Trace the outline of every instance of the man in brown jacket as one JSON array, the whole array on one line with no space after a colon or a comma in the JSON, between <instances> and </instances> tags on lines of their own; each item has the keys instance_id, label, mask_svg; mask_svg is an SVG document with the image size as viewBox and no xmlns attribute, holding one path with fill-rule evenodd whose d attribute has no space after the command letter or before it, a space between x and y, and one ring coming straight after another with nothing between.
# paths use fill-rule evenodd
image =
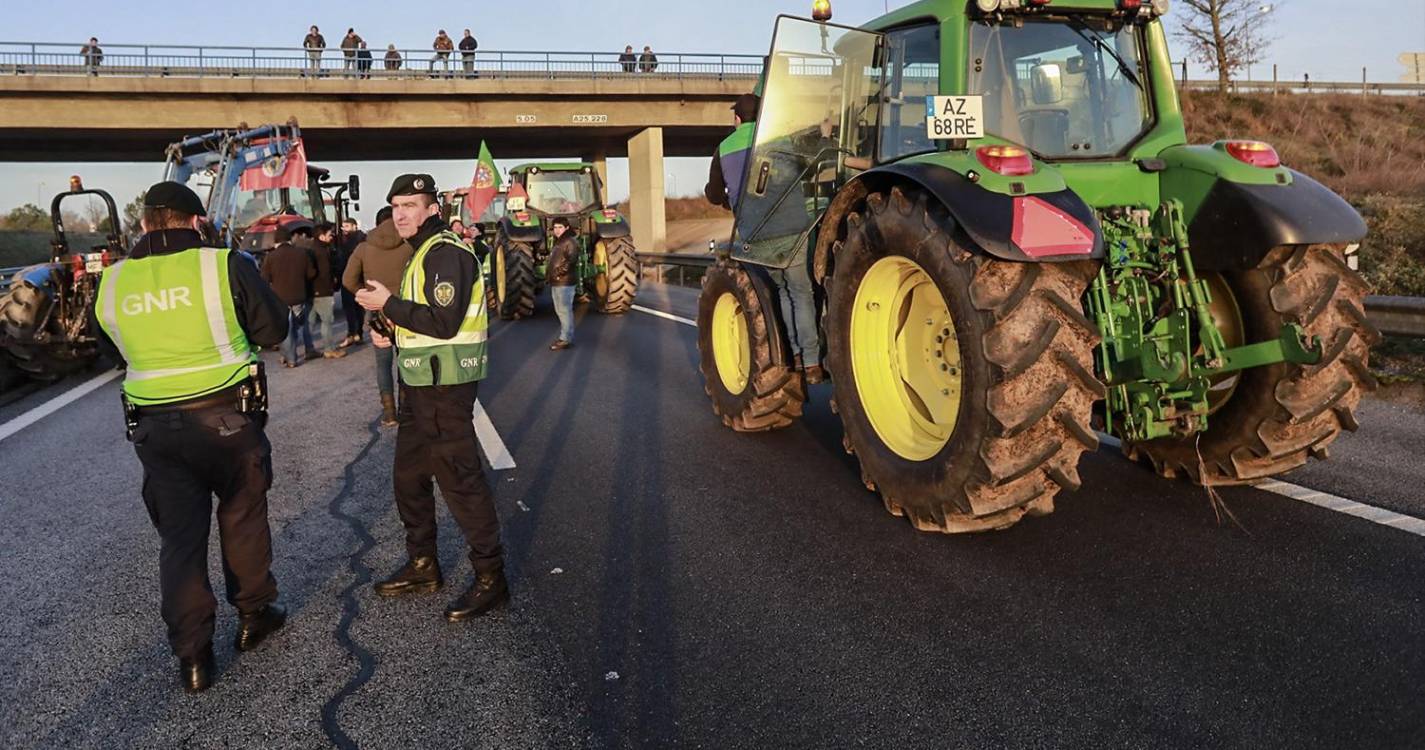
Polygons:
<instances>
[{"instance_id":1,"label":"man in brown jacket","mask_svg":"<svg viewBox=\"0 0 1425 750\"><path fill-rule=\"evenodd\" d=\"M277 245L263 260L260 273L290 310L291 318L288 337L282 345L282 364L289 368L299 365L296 352L300 342L305 343L307 319L311 309L312 283L317 274L315 259L305 245L310 240L311 225L296 228L285 226L276 229ZM293 242L294 236L303 238L303 247ZM308 358L313 358L313 352L308 348Z\"/></svg>"},{"instance_id":2,"label":"man in brown jacket","mask_svg":"<svg viewBox=\"0 0 1425 750\"><path fill-rule=\"evenodd\" d=\"M399 289L407 263L415 251L399 234L391 218L392 208L385 207L377 215L377 225L357 247L348 261L342 279L343 286L353 294L366 285L367 280L376 280L390 289ZM377 348L375 352L378 388L382 405L382 426L395 426L397 422L393 371L395 347Z\"/></svg>"}]
</instances>

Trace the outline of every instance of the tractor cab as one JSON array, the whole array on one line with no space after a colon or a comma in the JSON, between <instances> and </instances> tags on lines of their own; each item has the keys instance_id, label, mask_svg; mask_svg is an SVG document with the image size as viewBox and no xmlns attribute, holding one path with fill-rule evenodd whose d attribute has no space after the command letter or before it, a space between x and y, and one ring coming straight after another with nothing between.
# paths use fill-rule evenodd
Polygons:
<instances>
[{"instance_id":1,"label":"tractor cab","mask_svg":"<svg viewBox=\"0 0 1425 750\"><path fill-rule=\"evenodd\" d=\"M270 251L276 244L276 231L284 226L293 229L310 228L329 220L326 214L326 201L320 186L329 176L329 170L313 165L307 165L307 186L302 189L284 187L262 188L248 191L240 190L236 196L236 208L232 218L233 234L239 249L257 255Z\"/></svg>"},{"instance_id":2,"label":"tractor cab","mask_svg":"<svg viewBox=\"0 0 1425 750\"><path fill-rule=\"evenodd\" d=\"M546 253L553 240L551 222L555 217L567 218L583 239L593 232L596 217L605 218L603 214L612 213L616 217L618 212L604 211L601 182L592 165L579 163L524 164L510 171L511 184L510 193L515 198L513 207L507 202L506 217L513 226L527 228L538 225L542 238L536 245L537 250Z\"/></svg>"}]
</instances>

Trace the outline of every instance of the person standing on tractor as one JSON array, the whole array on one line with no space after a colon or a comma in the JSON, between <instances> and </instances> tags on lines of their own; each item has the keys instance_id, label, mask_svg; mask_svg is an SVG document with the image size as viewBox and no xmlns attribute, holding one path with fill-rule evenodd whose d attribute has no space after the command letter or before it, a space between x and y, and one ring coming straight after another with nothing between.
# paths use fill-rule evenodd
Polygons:
<instances>
[{"instance_id":1,"label":"person standing on tractor","mask_svg":"<svg viewBox=\"0 0 1425 750\"><path fill-rule=\"evenodd\" d=\"M574 231L565 217L556 217L551 224L555 239L547 264L547 281L556 313L560 323L560 336L550 347L551 352L569 348L573 344L574 322L574 301L576 286L576 260L581 252Z\"/></svg>"},{"instance_id":2,"label":"person standing on tractor","mask_svg":"<svg viewBox=\"0 0 1425 750\"><path fill-rule=\"evenodd\" d=\"M240 613L234 648L249 652L284 625L286 616L271 569L272 547L266 493L272 482L271 446L266 437L266 384L257 350L285 339L288 332L288 311L255 269L234 251L206 246L196 228L205 211L196 193L177 182L161 182L147 190L140 224L145 233L126 258L104 270L89 322L102 351L127 366L122 387L127 433L144 470L143 501L162 542L159 558L161 610L171 648L180 661L179 682L188 693L209 688L214 674L213 636L216 607L207 568L213 495L218 497L217 513L227 599Z\"/></svg>"},{"instance_id":3,"label":"person standing on tractor","mask_svg":"<svg viewBox=\"0 0 1425 750\"><path fill-rule=\"evenodd\" d=\"M510 598L503 567L498 518L492 494L484 476L472 416L479 382L487 372L487 317L481 272L473 252L450 233L441 215L434 178L424 173L398 176L387 197L393 208L393 221L399 235L416 247L396 295L374 279L357 296L367 310L383 313L393 325L402 385L395 455L394 486L397 507L405 528L409 560L398 572L373 586L379 596L398 596L435 591L443 584L437 553L433 476L470 547L469 557L476 574L473 584L444 611L446 619L456 623L482 614ZM373 345L390 348L393 341L373 330Z\"/></svg>"},{"instance_id":4,"label":"person standing on tractor","mask_svg":"<svg viewBox=\"0 0 1425 750\"><path fill-rule=\"evenodd\" d=\"M731 210L735 209L742 185L745 167L752 148L755 129L755 120L761 99L755 94L740 95L732 107L733 114L734 132L722 141L711 159L708 183L705 187L705 197L711 204Z\"/></svg>"},{"instance_id":5,"label":"person standing on tractor","mask_svg":"<svg viewBox=\"0 0 1425 750\"><path fill-rule=\"evenodd\" d=\"M307 50L308 66L308 71L312 73L320 73L321 59L326 43L317 26L313 25L304 39L303 46Z\"/></svg>"},{"instance_id":6,"label":"person standing on tractor","mask_svg":"<svg viewBox=\"0 0 1425 750\"><path fill-rule=\"evenodd\" d=\"M294 236L291 227L282 226L276 230L277 245L262 259L261 274L263 280L269 283L282 301L289 307L291 318L288 337L282 342L281 362L286 368L298 367L297 348L306 343L307 318L310 313L311 285L316 276L315 258L303 247L299 247L293 240ZM313 357L308 343L308 360Z\"/></svg>"},{"instance_id":7,"label":"person standing on tractor","mask_svg":"<svg viewBox=\"0 0 1425 750\"><path fill-rule=\"evenodd\" d=\"M392 210L389 206L381 209L376 216L377 225L357 247L347 263L342 280L343 288L351 293L354 305L360 310L360 305L355 302L357 292L370 281L377 281L389 288L399 288L404 271L415 250L401 237L391 219ZM394 349L390 346L374 348L377 386L382 408L381 426L386 427L397 426L397 414L393 371Z\"/></svg>"},{"instance_id":8,"label":"person standing on tractor","mask_svg":"<svg viewBox=\"0 0 1425 750\"><path fill-rule=\"evenodd\" d=\"M332 359L346 357L346 352L339 347L334 337L333 315L334 305L333 294L337 285L334 270L336 264L334 244L335 226L325 222L316 227L316 236L311 249L317 272L312 284L312 313L314 320L308 327L308 343L311 350L311 330L316 320L321 322L321 350L323 358Z\"/></svg>"},{"instance_id":9,"label":"person standing on tractor","mask_svg":"<svg viewBox=\"0 0 1425 750\"><path fill-rule=\"evenodd\" d=\"M475 52L478 47L478 42L472 35L471 30L467 28L464 32L463 38L459 43L458 47L462 54L462 63L464 74L466 78L475 78L479 76L475 69Z\"/></svg>"}]
</instances>

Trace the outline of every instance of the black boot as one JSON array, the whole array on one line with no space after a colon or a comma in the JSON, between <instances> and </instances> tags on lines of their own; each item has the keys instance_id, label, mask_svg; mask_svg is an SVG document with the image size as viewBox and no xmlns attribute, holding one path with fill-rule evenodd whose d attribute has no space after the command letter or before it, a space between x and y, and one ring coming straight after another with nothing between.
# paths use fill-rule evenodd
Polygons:
<instances>
[{"instance_id":1,"label":"black boot","mask_svg":"<svg viewBox=\"0 0 1425 750\"><path fill-rule=\"evenodd\" d=\"M502 571L477 574L475 581L467 591L454 601L445 611L445 618L452 622L460 622L483 614L510 599L507 581Z\"/></svg>"},{"instance_id":2,"label":"black boot","mask_svg":"<svg viewBox=\"0 0 1425 750\"><path fill-rule=\"evenodd\" d=\"M235 649L243 652L252 650L262 643L267 637L284 627L287 612L284 606L278 602L272 602L256 612L241 615L238 631L234 643Z\"/></svg>"},{"instance_id":3,"label":"black boot","mask_svg":"<svg viewBox=\"0 0 1425 750\"><path fill-rule=\"evenodd\" d=\"M204 691L211 686L214 669L214 656L211 644L208 644L197 658L192 659L184 658L180 659L180 665L179 680L185 692L190 694Z\"/></svg>"},{"instance_id":4,"label":"black boot","mask_svg":"<svg viewBox=\"0 0 1425 750\"><path fill-rule=\"evenodd\" d=\"M435 557L418 557L410 560L392 576L375 584L373 588L376 594L385 597L392 597L413 594L434 592L444 584L438 561Z\"/></svg>"}]
</instances>

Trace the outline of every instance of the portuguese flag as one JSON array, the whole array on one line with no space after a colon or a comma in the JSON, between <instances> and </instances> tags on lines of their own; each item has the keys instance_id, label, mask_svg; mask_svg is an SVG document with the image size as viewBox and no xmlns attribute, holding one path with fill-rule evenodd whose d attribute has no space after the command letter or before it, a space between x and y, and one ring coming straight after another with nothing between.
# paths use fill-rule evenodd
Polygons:
<instances>
[{"instance_id":1,"label":"portuguese flag","mask_svg":"<svg viewBox=\"0 0 1425 750\"><path fill-rule=\"evenodd\" d=\"M466 207L472 220L478 220L495 198L501 186L501 180L498 169L486 143L482 139L477 163L471 186L465 197Z\"/></svg>"}]
</instances>

